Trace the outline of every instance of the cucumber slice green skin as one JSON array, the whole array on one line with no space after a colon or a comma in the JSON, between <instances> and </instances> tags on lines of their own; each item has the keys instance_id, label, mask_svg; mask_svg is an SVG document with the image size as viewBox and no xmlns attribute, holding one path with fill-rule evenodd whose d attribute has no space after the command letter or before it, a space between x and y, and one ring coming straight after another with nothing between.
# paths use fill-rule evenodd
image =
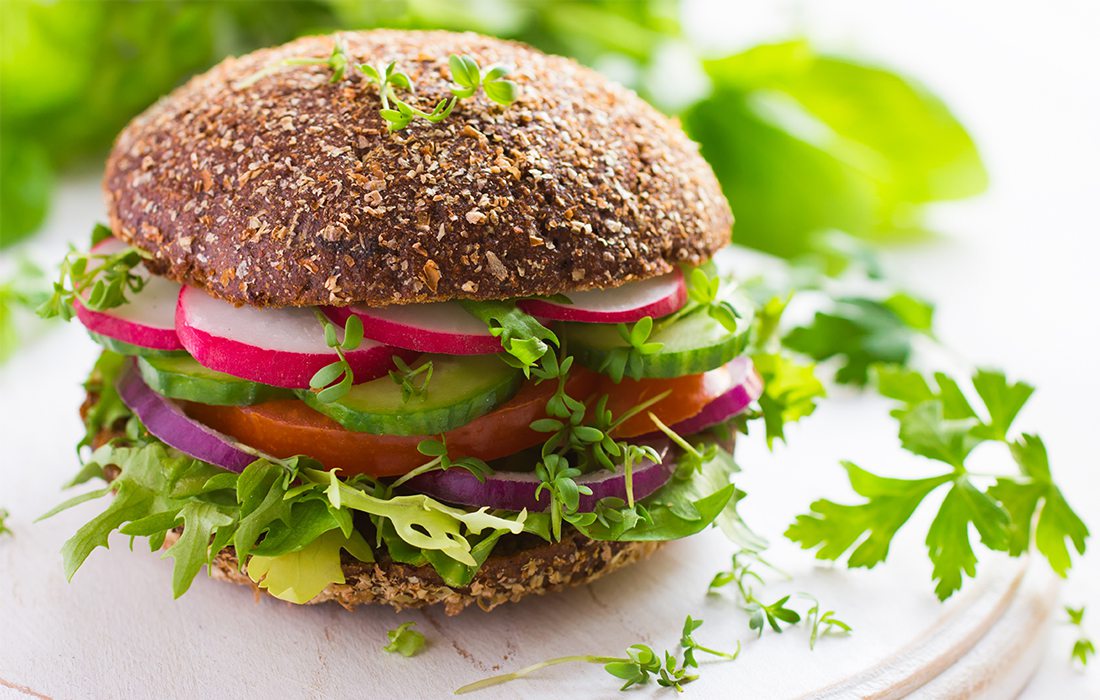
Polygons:
<instances>
[{"instance_id":1,"label":"cucumber slice green skin","mask_svg":"<svg viewBox=\"0 0 1100 700\"><path fill-rule=\"evenodd\" d=\"M183 350L161 350L146 348L121 341L92 331L88 331L89 336L95 342L105 349L121 355L143 357L187 357L187 352Z\"/></svg>"},{"instance_id":2,"label":"cucumber slice green skin","mask_svg":"<svg viewBox=\"0 0 1100 700\"><path fill-rule=\"evenodd\" d=\"M249 405L280 398L294 398L292 391L253 382L205 368L185 353L183 355L148 357L138 357L137 364L142 377L151 389L166 397L213 405Z\"/></svg>"},{"instance_id":3,"label":"cucumber slice green skin","mask_svg":"<svg viewBox=\"0 0 1100 700\"><path fill-rule=\"evenodd\" d=\"M720 367L742 353L747 343L753 319L750 304L740 298L734 298L733 303L742 317L738 321L736 330L731 332L703 311L693 313L653 333L647 342L661 342L665 346L655 354L642 357L642 378L671 378L701 373ZM600 324L568 323L561 326L570 352L585 367L598 371L613 349L627 347L614 325Z\"/></svg>"},{"instance_id":4,"label":"cucumber slice green skin","mask_svg":"<svg viewBox=\"0 0 1100 700\"><path fill-rule=\"evenodd\" d=\"M388 376L353 386L348 394L337 402L321 403L311 391L297 390L297 395L313 409L330 417L349 430L377 434L400 435L436 435L465 424L487 413L515 394L521 383L521 374L494 355L451 356L447 355L423 355L412 367L417 367L430 360L433 364L433 374L424 396L411 396L407 402L403 400L401 387ZM423 375L413 381L419 386Z\"/></svg>"}]
</instances>

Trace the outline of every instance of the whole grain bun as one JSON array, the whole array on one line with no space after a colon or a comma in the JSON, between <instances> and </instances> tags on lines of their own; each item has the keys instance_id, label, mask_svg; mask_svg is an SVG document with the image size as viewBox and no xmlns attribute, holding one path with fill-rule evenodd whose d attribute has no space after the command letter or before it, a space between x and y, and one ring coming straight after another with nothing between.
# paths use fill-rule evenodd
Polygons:
<instances>
[{"instance_id":1,"label":"whole grain bun","mask_svg":"<svg viewBox=\"0 0 1100 700\"><path fill-rule=\"evenodd\" d=\"M349 610L363 604L385 604L397 610L441 605L447 615L455 615L473 603L487 612L502 604L587 583L647 557L659 548L661 542L594 542L571 529L560 542L548 543L534 538L525 546L505 554L492 553L467 587L455 588L448 586L431 566L414 566L386 560L369 564L347 557L342 564L345 583L332 583L308 603L313 604L335 602ZM266 591L253 583L246 573L240 571L234 550L228 546L216 556L211 572L214 578L249 586L266 596ZM179 532L170 532L164 546L170 546L179 536Z\"/></svg>"},{"instance_id":2,"label":"whole grain bun","mask_svg":"<svg viewBox=\"0 0 1100 700\"><path fill-rule=\"evenodd\" d=\"M521 44L470 34L377 30L337 34L354 60L378 65L393 61L411 76L417 92L405 98L427 109L448 95L450 54L469 54L484 68L497 62L513 66L520 99L506 110L490 102L483 93L460 102L448 119L434 125L420 119L401 132L388 133L380 116L378 89L354 70L334 84L327 66L278 66L284 58L329 56L335 36L309 37L224 62L165 97L130 123L118 138L108 160L104 184L110 221L117 236L153 254L152 270L236 303L265 306L411 303L454 299L495 299L609 287L670 272L675 262L701 263L728 241L733 218L713 173L677 125L629 91L570 60L544 54ZM272 73L244 86L259 71L275 68Z\"/></svg>"}]
</instances>

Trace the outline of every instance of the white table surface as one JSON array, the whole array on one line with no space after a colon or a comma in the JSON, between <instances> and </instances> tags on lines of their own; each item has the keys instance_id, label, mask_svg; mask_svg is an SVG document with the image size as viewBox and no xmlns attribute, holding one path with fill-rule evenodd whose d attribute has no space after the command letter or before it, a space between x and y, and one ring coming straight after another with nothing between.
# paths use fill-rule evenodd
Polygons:
<instances>
[{"instance_id":1,"label":"white table surface","mask_svg":"<svg viewBox=\"0 0 1100 700\"><path fill-rule=\"evenodd\" d=\"M190 695L216 678L227 695L259 695L262 689L288 696L372 695L371 688L415 687L432 696L482 675L561 653L614 652L634 640L672 646L686 612L706 618L702 637L716 644L749 635L732 604L703 596L709 575L725 565L730 547L714 533L671 546L633 571L560 596L483 615L475 611L451 621L434 614L290 608L267 600L256 606L245 591L201 579L181 601L170 600L170 563L115 538L111 552L97 551L70 585L64 582L57 551L88 508L33 526L30 521L59 500L58 486L74 471L79 384L96 352L77 327L32 331L24 352L0 369L0 423L6 457L0 465L0 504L10 510L15 537L0 539L0 679L60 697L159 695L168 687ZM1055 472L1077 510L1100 532L1100 465L1093 443L1100 375L1090 362L1100 342L1095 305L1100 301L1096 207L1100 191L1097 13L1083 3L967 6L936 0L922 4L840 2L819 18L804 6L800 16L823 40L904 66L940 91L963 115L983 147L995 181L989 195L937 211L935 220L945 239L888 256L891 269L917 291L938 302L940 335L955 351L979 363L1001 366L1040 387L1019 425L1041 432L1050 450ZM881 402L842 395L791 434L791 446L770 454L757 443L740 445L746 517L776 540L778 558L797 578L775 589L811 588L858 628L850 639L826 639L811 655L802 630L750 643L738 663L705 668L697 698L735 688L745 697L781 697L872 662L906 637L906 630L884 620L931 620L944 612L933 600L919 536L911 532L898 542L887 568L850 573L819 567L780 541L781 528L816 496L848 494L837 459L848 458L871 467L920 466L901 455ZM64 184L46 233L26 249L37 260L58 258L65 240L82 240L103 209L94 181L82 177ZM1072 632L1060 625L1026 698L1100 697L1100 672L1078 673L1067 662ZM561 669L498 696L561 694L605 697L612 686L598 668ZM1100 557L1093 553L1075 569L1062 594L1068 604L1088 604L1091 635L1100 640ZM400 620L415 620L435 644L411 662L378 652L386 630ZM0 687L0 697L20 692Z\"/></svg>"}]
</instances>

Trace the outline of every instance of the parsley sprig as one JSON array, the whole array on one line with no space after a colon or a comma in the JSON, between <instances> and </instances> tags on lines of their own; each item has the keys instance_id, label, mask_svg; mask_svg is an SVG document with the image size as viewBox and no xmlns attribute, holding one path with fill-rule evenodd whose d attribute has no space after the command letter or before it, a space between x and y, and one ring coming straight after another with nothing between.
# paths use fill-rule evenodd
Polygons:
<instances>
[{"instance_id":1,"label":"parsley sprig","mask_svg":"<svg viewBox=\"0 0 1100 700\"><path fill-rule=\"evenodd\" d=\"M6 520L10 515L9 511L3 508L0 508L0 536L7 534L7 535L12 536L13 534L12 530L6 526Z\"/></svg>"},{"instance_id":2,"label":"parsley sprig","mask_svg":"<svg viewBox=\"0 0 1100 700\"><path fill-rule=\"evenodd\" d=\"M319 309L313 309L314 313L323 330L326 345L337 353L337 360L319 369L310 380L309 385L316 394L317 400L324 403L335 402L347 395L354 383L354 373L345 352L357 349L363 340L363 322L353 314L348 316L344 324L342 340L338 335L336 326Z\"/></svg>"},{"instance_id":3,"label":"parsley sprig","mask_svg":"<svg viewBox=\"0 0 1100 700\"><path fill-rule=\"evenodd\" d=\"M837 383L861 385L867 384L871 367L878 364L907 365L914 351L916 340L921 336L932 337L933 307L927 302L907 293L896 292L884 298L845 296L833 300L829 308L816 313L811 323L791 329L782 340L786 347L819 361L837 357L841 364L834 375Z\"/></svg>"},{"instance_id":4,"label":"parsley sprig","mask_svg":"<svg viewBox=\"0 0 1100 700\"><path fill-rule=\"evenodd\" d=\"M236 84L237 89L245 88L285 67L307 65L325 65L332 71L328 83L332 84L342 81L350 68L359 72L367 82L377 86L381 103L379 114L391 132L402 130L418 118L435 124L447 118L460 100L474 97L481 88L489 100L504 107L511 105L518 97L518 86L507 78L512 69L501 65L491 66L483 71L473 57L466 55L451 55L449 60L452 82L450 87L451 97L442 99L429 111L425 111L398 96L398 91L415 92L414 84L408 74L398 69L396 62L375 66L368 63L358 63L351 57L344 42L335 38L332 53L327 57L294 57L283 59L264 68Z\"/></svg>"},{"instance_id":5,"label":"parsley sprig","mask_svg":"<svg viewBox=\"0 0 1100 700\"><path fill-rule=\"evenodd\" d=\"M637 685L646 685L652 677L659 686L672 688L682 692L684 685L698 679L698 675L687 670L699 668L696 652L707 654L725 660L735 660L740 652L740 643L732 654L700 645L694 638L694 633L703 625L703 620L688 615L683 626L679 643L680 661L671 650L659 655L651 646L640 643L629 646L622 657L591 655L578 655L559 657L540 662L516 671L484 679L462 686L454 694L464 694L514 681L551 666L568 663L586 663L603 665L606 672L625 682L619 690L626 690Z\"/></svg>"},{"instance_id":6,"label":"parsley sprig","mask_svg":"<svg viewBox=\"0 0 1100 700\"><path fill-rule=\"evenodd\" d=\"M71 245L69 251L60 265L58 281L53 284L52 295L37 308L38 315L44 318L60 317L68 322L75 313L73 303L79 297L80 303L90 310L101 311L120 306L128 302L127 294L138 294L146 284L146 278L133 270L149 255L136 248L129 247L110 254L79 251ZM111 230L102 224L97 224L92 235L92 246L111 236Z\"/></svg>"},{"instance_id":7,"label":"parsley sprig","mask_svg":"<svg viewBox=\"0 0 1100 700\"><path fill-rule=\"evenodd\" d=\"M872 567L886 559L892 538L921 504L934 493L947 490L925 538L938 598L945 599L961 588L964 576L975 576L977 561L969 533L972 526L986 548L1019 557L1034 545L1058 575L1065 577L1073 564L1067 543L1083 555L1089 531L1052 479L1047 450L1040 437L1033 434L1009 435L1014 421L1034 390L1025 383L1010 383L1001 371L979 370L970 378L973 389L983 404L985 414L978 414L956 381L943 373L934 374L935 389L917 372L901 369L882 369L877 373L879 393L900 403L892 414L898 422L902 447L949 469L918 480L882 477L849 462L843 462L853 489L866 500L853 506L825 500L817 501L787 529L786 536L806 549L817 548L817 558L835 560L847 555L848 567ZM1007 447L1018 471L990 477L970 469L968 457L983 442Z\"/></svg>"},{"instance_id":8,"label":"parsley sprig","mask_svg":"<svg viewBox=\"0 0 1100 700\"><path fill-rule=\"evenodd\" d=\"M416 622L406 622L387 632L388 643L382 647L385 652L397 653L405 657L412 657L419 653L426 644L426 638L422 633L414 629Z\"/></svg>"}]
</instances>

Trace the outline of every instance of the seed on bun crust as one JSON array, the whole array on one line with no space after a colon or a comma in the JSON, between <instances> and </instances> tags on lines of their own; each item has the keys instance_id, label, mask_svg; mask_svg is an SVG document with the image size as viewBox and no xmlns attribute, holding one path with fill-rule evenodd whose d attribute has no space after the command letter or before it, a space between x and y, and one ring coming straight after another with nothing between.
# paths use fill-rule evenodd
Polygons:
<instances>
[{"instance_id":1,"label":"seed on bun crust","mask_svg":"<svg viewBox=\"0 0 1100 700\"><path fill-rule=\"evenodd\" d=\"M307 38L226 61L187 83L137 117L119 136L109 158L104 184L114 234L153 255L152 270L240 305L281 306L418 303L454 299L499 299L610 287L667 273L679 262L699 264L728 242L732 216L712 171L676 124L627 90L568 59L546 55L521 44L470 34L377 30ZM393 61L412 78L416 91L409 99L428 108L449 95L448 56L466 53L483 66L499 63L511 66L520 97L506 110L480 95L460 101L450 116L437 125L421 120L390 134L380 116L378 88L354 70L333 84L328 66L283 66L257 80L248 79L290 57L328 57L338 37L354 60L377 65Z\"/></svg>"}]
</instances>

